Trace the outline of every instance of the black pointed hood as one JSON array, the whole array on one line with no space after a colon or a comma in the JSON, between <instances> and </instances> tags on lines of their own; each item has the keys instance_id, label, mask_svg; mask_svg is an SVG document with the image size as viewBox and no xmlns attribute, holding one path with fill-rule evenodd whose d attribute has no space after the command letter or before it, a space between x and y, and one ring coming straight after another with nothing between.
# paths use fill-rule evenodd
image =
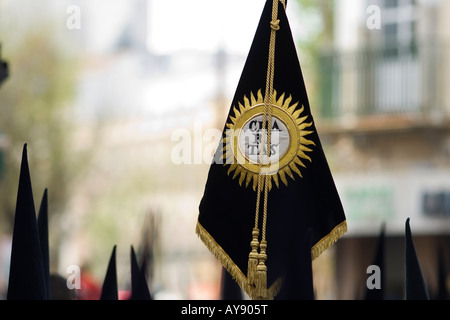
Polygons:
<instances>
[{"instance_id":1,"label":"black pointed hood","mask_svg":"<svg viewBox=\"0 0 450 320\"><path fill-rule=\"evenodd\" d=\"M423 277L422 272L418 258L416 252L413 240L410 227L410 217L406 221L405 231L406 251L406 262L405 260L406 268L406 300L430 300L427 288Z\"/></svg>"},{"instance_id":2,"label":"black pointed hood","mask_svg":"<svg viewBox=\"0 0 450 320\"><path fill-rule=\"evenodd\" d=\"M37 222L42 256L44 271L44 276L46 287L47 298L51 300L50 283L50 268L49 245L48 220L48 191L46 187L43 195L40 206L38 214L38 218Z\"/></svg>"},{"instance_id":3,"label":"black pointed hood","mask_svg":"<svg viewBox=\"0 0 450 320\"><path fill-rule=\"evenodd\" d=\"M109 262L106 274L104 280L102 288L102 292L99 300L118 300L118 288L117 281L116 258L116 245L114 245L112 253Z\"/></svg>"},{"instance_id":4,"label":"black pointed hood","mask_svg":"<svg viewBox=\"0 0 450 320\"><path fill-rule=\"evenodd\" d=\"M135 252L133 246L131 246L131 293L130 300L152 300L152 297L150 293L146 279L146 272L145 274L146 267L145 258L141 268L139 268Z\"/></svg>"},{"instance_id":5,"label":"black pointed hood","mask_svg":"<svg viewBox=\"0 0 450 320\"><path fill-rule=\"evenodd\" d=\"M13 232L11 254L9 279L7 296L7 300L42 300L47 299L46 289L46 285L44 277L44 269L36 217L32 187L28 162L27 151L27 143L23 148L16 207Z\"/></svg>"}]
</instances>

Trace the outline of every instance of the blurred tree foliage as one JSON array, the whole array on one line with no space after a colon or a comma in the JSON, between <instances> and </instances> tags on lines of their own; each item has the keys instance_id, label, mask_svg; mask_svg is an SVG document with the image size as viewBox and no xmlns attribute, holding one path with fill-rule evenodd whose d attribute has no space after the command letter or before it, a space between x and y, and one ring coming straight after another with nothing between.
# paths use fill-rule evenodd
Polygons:
<instances>
[{"instance_id":1,"label":"blurred tree foliage","mask_svg":"<svg viewBox=\"0 0 450 320\"><path fill-rule=\"evenodd\" d=\"M12 230L16 200L22 148L24 143L28 143L28 157L37 214L44 190L48 187L49 201L49 224L63 216L67 208L70 191L82 169L87 166L88 153L82 154L72 149L72 141L75 130L74 115L72 108L75 93L78 62L76 55L61 39L61 32L65 25L56 23L41 9L38 15L32 11L43 7L40 3L27 8L25 18L16 13L20 10L2 10L0 21L0 42L2 46L2 59L8 62L10 74L0 89L0 133L3 142L0 150L3 155L3 169L0 175L0 232L9 234ZM62 231L54 227L50 233L50 241L57 244Z\"/></svg>"},{"instance_id":2,"label":"blurred tree foliage","mask_svg":"<svg viewBox=\"0 0 450 320\"><path fill-rule=\"evenodd\" d=\"M334 24L334 0L296 0L300 7L300 16L307 15L315 15L319 18L321 27L314 29L316 30L310 30L309 36L311 43L316 44L320 46L326 46L331 45L333 40Z\"/></svg>"},{"instance_id":3,"label":"blurred tree foliage","mask_svg":"<svg viewBox=\"0 0 450 320\"><path fill-rule=\"evenodd\" d=\"M298 20L301 27L303 36L297 36L297 46L300 52L300 62L304 71L308 73L305 77L309 84L308 89L310 104L313 109L318 107L319 84L320 78L319 59L322 51L329 49L333 46L334 24L334 0L295 0L294 4L298 6L297 15L291 18Z\"/></svg>"}]
</instances>

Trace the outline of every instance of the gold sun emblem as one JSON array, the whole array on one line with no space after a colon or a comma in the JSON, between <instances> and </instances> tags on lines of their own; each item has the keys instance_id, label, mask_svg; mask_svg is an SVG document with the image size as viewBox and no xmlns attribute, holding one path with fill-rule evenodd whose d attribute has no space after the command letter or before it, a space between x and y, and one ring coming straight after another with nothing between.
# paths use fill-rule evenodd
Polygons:
<instances>
[{"instance_id":1,"label":"gold sun emblem","mask_svg":"<svg viewBox=\"0 0 450 320\"><path fill-rule=\"evenodd\" d=\"M267 153L267 144L261 143L264 132L264 128L269 126L263 126L264 116L264 99L260 89L256 96L250 91L250 99L244 95L243 104L239 102L237 107L233 107L234 117L230 116L231 123L226 123L227 129L223 140L225 165L229 165L228 175L233 174L233 179L238 177L241 187L245 181L246 188L251 184L256 191L258 180L258 176L261 169L264 175L270 175L269 184L269 190L272 186L272 180L279 188L279 179L288 186L287 176L294 180L294 173L302 177L299 167L306 167L304 161L313 161L306 153L313 151L307 146L315 146L314 142L304 137L314 132L306 129L312 126L312 122L305 122L309 115L303 116L304 106L297 109L298 102L291 104L292 96L285 98L285 93L281 94L277 100L277 92L274 90L272 105L270 153Z\"/></svg>"}]
</instances>

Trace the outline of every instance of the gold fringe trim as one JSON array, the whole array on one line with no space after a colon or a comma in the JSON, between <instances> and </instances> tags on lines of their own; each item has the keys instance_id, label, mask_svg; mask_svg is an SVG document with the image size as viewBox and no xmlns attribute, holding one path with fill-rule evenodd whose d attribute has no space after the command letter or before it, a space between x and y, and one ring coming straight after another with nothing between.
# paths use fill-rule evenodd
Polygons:
<instances>
[{"instance_id":1,"label":"gold fringe trim","mask_svg":"<svg viewBox=\"0 0 450 320\"><path fill-rule=\"evenodd\" d=\"M313 260L318 257L318 256L332 245L347 232L347 224L345 219L343 222L342 222L333 229L329 234L325 236L311 248L311 252L312 260Z\"/></svg>"},{"instance_id":2,"label":"gold fringe trim","mask_svg":"<svg viewBox=\"0 0 450 320\"><path fill-rule=\"evenodd\" d=\"M219 261L243 290L253 299L260 299L262 298L259 293L254 286L250 285L247 278L239 268L233 261L229 256L202 225L197 220L196 228L195 232L201 240L209 250ZM282 282L282 278L280 277L267 289L264 295L263 299L273 299L280 291Z\"/></svg>"},{"instance_id":3,"label":"gold fringe trim","mask_svg":"<svg viewBox=\"0 0 450 320\"><path fill-rule=\"evenodd\" d=\"M271 300L278 294L281 289L283 278L281 277L279 277L268 289L266 294L269 300Z\"/></svg>"},{"instance_id":4,"label":"gold fringe trim","mask_svg":"<svg viewBox=\"0 0 450 320\"><path fill-rule=\"evenodd\" d=\"M239 268L222 248L197 220L196 233L205 245L231 275L241 288L245 288L247 284L247 279L246 277Z\"/></svg>"},{"instance_id":5,"label":"gold fringe trim","mask_svg":"<svg viewBox=\"0 0 450 320\"><path fill-rule=\"evenodd\" d=\"M253 299L273 299L280 291L282 283L282 277L278 278L267 290L262 298L259 291L253 286L249 284L247 278L229 256L202 225L197 220L196 233L209 250L219 261L243 290ZM312 247L311 252L312 258L313 260L332 245L347 232L347 224L345 220L337 226L327 235Z\"/></svg>"}]
</instances>

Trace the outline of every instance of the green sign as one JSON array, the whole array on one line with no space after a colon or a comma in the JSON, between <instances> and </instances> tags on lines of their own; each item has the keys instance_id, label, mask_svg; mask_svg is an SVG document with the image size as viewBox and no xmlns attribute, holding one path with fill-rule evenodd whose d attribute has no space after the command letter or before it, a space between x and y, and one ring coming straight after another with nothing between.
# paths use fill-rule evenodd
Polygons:
<instances>
[{"instance_id":1,"label":"green sign","mask_svg":"<svg viewBox=\"0 0 450 320\"><path fill-rule=\"evenodd\" d=\"M365 185L363 186L346 186L343 191L342 196L342 200L346 214L349 219L358 220L365 220L373 218L378 219L384 219L393 217L395 212L395 201L394 187L387 185Z\"/></svg>"}]
</instances>

